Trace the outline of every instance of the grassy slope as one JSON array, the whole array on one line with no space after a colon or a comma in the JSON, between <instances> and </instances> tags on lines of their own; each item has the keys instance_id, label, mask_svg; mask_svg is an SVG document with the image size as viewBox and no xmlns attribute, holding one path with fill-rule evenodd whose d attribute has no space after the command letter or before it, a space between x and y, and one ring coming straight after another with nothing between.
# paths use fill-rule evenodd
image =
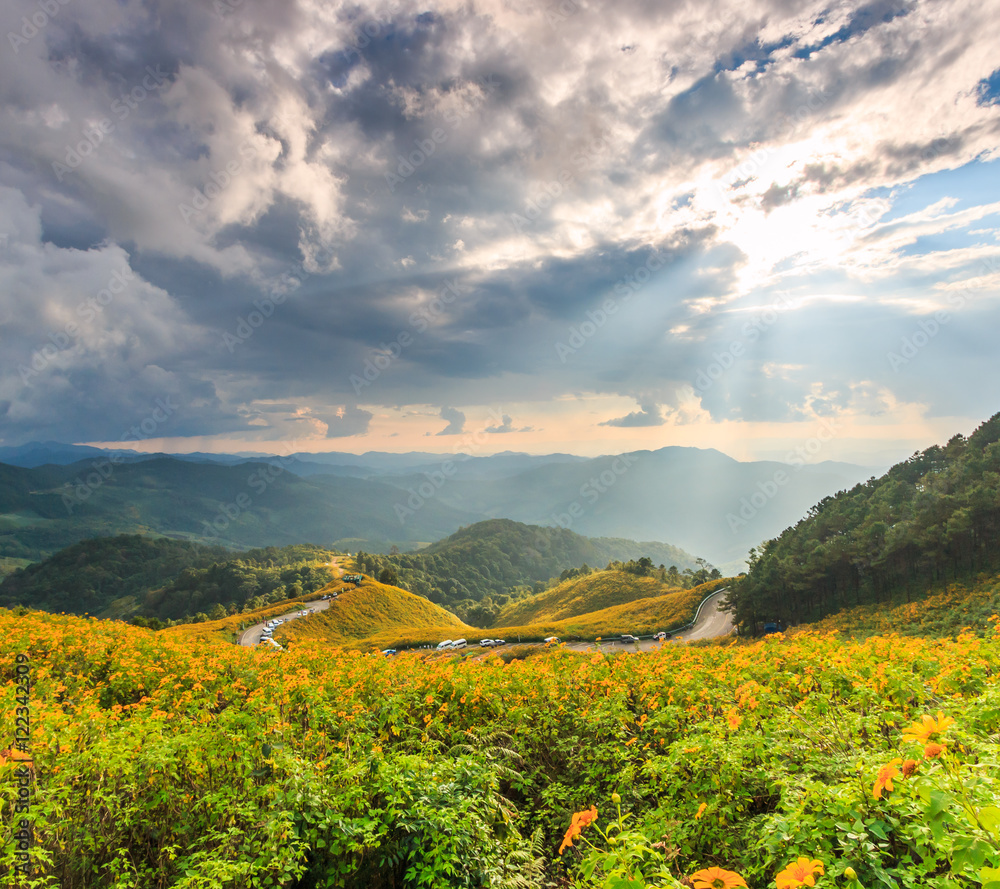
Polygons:
<instances>
[{"instance_id":1,"label":"grassy slope","mask_svg":"<svg viewBox=\"0 0 1000 889\"><path fill-rule=\"evenodd\" d=\"M931 638L954 637L968 627L978 634L993 633L989 618L1000 611L1000 575L981 574L971 583L953 583L934 587L918 600L908 603L901 600L846 609L812 624L792 629L793 633L805 630L813 630L822 632L837 631L853 638L865 638L877 635L896 634Z\"/></svg>"},{"instance_id":2,"label":"grassy slope","mask_svg":"<svg viewBox=\"0 0 1000 889\"><path fill-rule=\"evenodd\" d=\"M579 636L585 639L629 633L648 635L661 630L670 631L686 625L693 620L699 603L707 596L725 584L726 580L715 580L690 589L670 590L657 596L628 601L587 613L552 621L539 620L528 625L504 627L483 632L509 640L513 637L530 638L539 635Z\"/></svg>"},{"instance_id":3,"label":"grassy slope","mask_svg":"<svg viewBox=\"0 0 1000 889\"><path fill-rule=\"evenodd\" d=\"M465 637L474 645L484 636L538 641L549 635L590 639L626 633L648 634L660 630L670 630L691 622L699 602L725 581L713 581L688 590L672 590L660 595L620 603L589 613L556 620L544 620L499 628L479 629L464 624L455 616L429 601L401 589L366 578L359 588L348 587L326 611L283 625L275 634L276 641L314 643L364 649L396 647L401 648L435 645L443 639ZM335 581L328 588L297 599L291 599L263 609L203 623L182 625L162 631L193 640L218 639L234 642L241 628L293 610L296 604L315 599L325 591L344 588L341 581Z\"/></svg>"},{"instance_id":4,"label":"grassy slope","mask_svg":"<svg viewBox=\"0 0 1000 889\"><path fill-rule=\"evenodd\" d=\"M314 641L338 644L389 634L398 639L400 633L416 630L425 636L430 628L434 630L429 636L435 640L478 632L461 622L456 616L427 600L399 588L379 583L367 577L358 588L349 588L323 612L282 626L275 634L275 639L283 644L289 640Z\"/></svg>"},{"instance_id":5,"label":"grassy slope","mask_svg":"<svg viewBox=\"0 0 1000 889\"><path fill-rule=\"evenodd\" d=\"M589 640L629 633L648 635L660 630L669 631L687 624L693 619L698 605L704 598L725 584L727 580L716 580L688 590L671 590L664 594L614 605L592 612L558 620L540 620L528 624L480 629L464 627L463 633L473 645L481 637L502 638L508 641L539 641L552 634L566 639L579 638ZM434 644L455 634L442 627L407 632L393 631L383 632L365 639L354 647L369 649L394 647L398 648Z\"/></svg>"},{"instance_id":6,"label":"grassy slope","mask_svg":"<svg viewBox=\"0 0 1000 889\"><path fill-rule=\"evenodd\" d=\"M589 575L569 579L542 593L510 603L499 613L496 624L502 626L516 626L560 620L594 612L616 605L676 592L676 588L667 586L651 577L641 577L621 571L600 571Z\"/></svg>"}]
</instances>

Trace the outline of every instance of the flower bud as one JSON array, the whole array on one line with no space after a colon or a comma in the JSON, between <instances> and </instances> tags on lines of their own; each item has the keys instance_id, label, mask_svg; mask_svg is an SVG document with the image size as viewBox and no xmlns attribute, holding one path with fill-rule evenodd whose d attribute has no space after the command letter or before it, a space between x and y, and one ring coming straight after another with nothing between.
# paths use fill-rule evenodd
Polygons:
<instances>
[{"instance_id":1,"label":"flower bud","mask_svg":"<svg viewBox=\"0 0 1000 889\"><path fill-rule=\"evenodd\" d=\"M620 805L621 801L620 795L616 792L613 792L611 798L612 802L617 805Z\"/></svg>"},{"instance_id":2,"label":"flower bud","mask_svg":"<svg viewBox=\"0 0 1000 889\"><path fill-rule=\"evenodd\" d=\"M850 865L843 870L843 876L849 881L853 882L857 880L857 876L855 870Z\"/></svg>"}]
</instances>

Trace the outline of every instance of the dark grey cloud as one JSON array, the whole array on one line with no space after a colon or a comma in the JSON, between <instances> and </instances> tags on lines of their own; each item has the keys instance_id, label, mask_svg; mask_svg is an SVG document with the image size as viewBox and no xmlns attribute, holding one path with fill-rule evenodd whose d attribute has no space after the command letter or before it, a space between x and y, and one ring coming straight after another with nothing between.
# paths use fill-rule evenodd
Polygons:
<instances>
[{"instance_id":1,"label":"dark grey cloud","mask_svg":"<svg viewBox=\"0 0 1000 889\"><path fill-rule=\"evenodd\" d=\"M666 421L659 406L654 403L645 403L640 406L640 411L632 412L622 417L612 419L600 423L601 426L620 427L644 427L664 425Z\"/></svg>"},{"instance_id":2,"label":"dark grey cloud","mask_svg":"<svg viewBox=\"0 0 1000 889\"><path fill-rule=\"evenodd\" d=\"M756 260L726 214L763 210L776 217L824 194L834 215L866 189L891 190L930 170L959 166L997 142L996 74L974 68L981 36L973 8L955 0L934 21L893 0L826 9L770 1L751 13L735 3L706 8L628 0L609 13L581 3L571 16L479 2L453 8L364 3L316 11L306 4L244 3L221 15L213 5L94 0L85 14L65 5L39 35L0 56L0 388L5 438L116 438L162 398L173 399L169 435L266 436L294 426L339 438L366 434L376 405L516 404L586 392L636 397L642 409L602 424L638 427L672 414L672 389L692 382L732 341L732 308L749 300L742 275ZM884 302L888 287L875 271L916 247L889 247L869 232L856 243L878 253L870 267L837 276L840 294L864 296L866 303L814 301L795 315L796 339L767 329L735 370L700 394L715 418L787 418L824 399L841 408L863 384L942 404L950 377L929 360L889 374L877 329L904 337L914 309ZM135 275L128 289L58 348L66 324L120 267ZM738 171L748 154L804 143L815 129L830 141L781 170ZM898 290L914 301L950 280L948 269L899 275ZM789 277L790 255L764 271L801 296L823 294L828 280ZM34 3L16 0L0 12L0 32L16 30ZM880 107L868 144L847 123ZM979 348L977 334L956 319L949 342ZM462 411L442 407L443 435L463 427ZM53 168L86 143L90 146L68 173ZM933 128L923 125L929 94L942 110ZM91 143L88 128L104 119L110 127ZM518 431L512 420L493 426L494 433ZM651 256L658 268L637 285Z\"/></svg>"},{"instance_id":3,"label":"dark grey cloud","mask_svg":"<svg viewBox=\"0 0 1000 889\"><path fill-rule=\"evenodd\" d=\"M466 419L464 412L446 406L441 408L440 417L448 423L447 427L436 434L438 435L457 435L463 433Z\"/></svg>"},{"instance_id":4,"label":"dark grey cloud","mask_svg":"<svg viewBox=\"0 0 1000 889\"><path fill-rule=\"evenodd\" d=\"M367 430L373 414L366 410L359 408L355 405L347 405L335 413L325 414L317 414L317 418L327 424L326 438L332 438L346 437L364 434Z\"/></svg>"},{"instance_id":5,"label":"dark grey cloud","mask_svg":"<svg viewBox=\"0 0 1000 889\"><path fill-rule=\"evenodd\" d=\"M484 432L492 434L506 434L516 432L529 432L533 430L531 426L517 428L513 424L513 418L506 414L502 414L502 423L485 427Z\"/></svg>"}]
</instances>

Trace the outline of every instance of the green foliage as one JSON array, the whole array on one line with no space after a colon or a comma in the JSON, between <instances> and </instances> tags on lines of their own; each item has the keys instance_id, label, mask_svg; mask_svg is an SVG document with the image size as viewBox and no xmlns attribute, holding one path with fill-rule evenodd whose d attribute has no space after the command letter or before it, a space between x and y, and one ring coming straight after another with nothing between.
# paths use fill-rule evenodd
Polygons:
<instances>
[{"instance_id":1,"label":"green foliage","mask_svg":"<svg viewBox=\"0 0 1000 889\"><path fill-rule=\"evenodd\" d=\"M799 523L751 553L749 574L734 587L729 599L742 633L759 633L766 622L781 621L788 625L813 621L844 608L920 594L932 585L995 567L1000 558L1000 420L999 413L977 429L968 439L956 434L944 447L934 446L891 468L885 475L823 500Z\"/></svg>"},{"instance_id":2,"label":"green foliage","mask_svg":"<svg viewBox=\"0 0 1000 889\"><path fill-rule=\"evenodd\" d=\"M13 573L0 584L0 606L23 604L53 612L99 615L110 618L141 618L145 626L150 619L162 622L200 614L199 620L218 617L247 606L254 607L316 590L329 583L333 576L326 566L333 554L323 548L300 544L279 548L269 547L236 554L220 547L206 547L189 542L133 535L87 540L69 547L50 558Z\"/></svg>"},{"instance_id":3,"label":"green foliage","mask_svg":"<svg viewBox=\"0 0 1000 889\"><path fill-rule=\"evenodd\" d=\"M34 879L24 889L258 889L599 886L609 889L673 888L714 866L741 875L752 889L773 889L776 875L801 856L821 864L817 889L841 886L958 889L995 884L1000 862L998 779L1000 752L1000 634L934 641L893 637L852 643L832 634L807 633L726 647L673 646L642 655L575 654L558 648L506 663L491 655L465 660L406 654L387 658L300 644L287 653L255 651L194 637L190 626L157 633L117 623L0 609L0 711L14 713L18 705L17 664L30 663L32 728L30 741ZM17 751L0 752L0 883L13 865ZM573 816L597 808L569 846L558 852Z\"/></svg>"}]
</instances>

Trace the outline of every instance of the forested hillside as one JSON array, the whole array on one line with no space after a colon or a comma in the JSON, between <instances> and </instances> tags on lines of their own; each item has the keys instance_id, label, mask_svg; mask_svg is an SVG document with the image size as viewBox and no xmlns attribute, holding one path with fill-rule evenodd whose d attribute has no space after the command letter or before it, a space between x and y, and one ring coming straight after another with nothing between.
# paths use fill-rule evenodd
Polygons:
<instances>
[{"instance_id":1,"label":"forested hillside","mask_svg":"<svg viewBox=\"0 0 1000 889\"><path fill-rule=\"evenodd\" d=\"M62 550L53 557L11 574L0 585L0 607L23 605L47 611L131 619L139 623L184 619L202 619L233 613L318 589L333 579L327 564L332 554L326 550L309 545L259 549L236 554L224 548L136 535L122 535L84 541Z\"/></svg>"},{"instance_id":2,"label":"forested hillside","mask_svg":"<svg viewBox=\"0 0 1000 889\"><path fill-rule=\"evenodd\" d=\"M468 623L484 627L491 626L499 610L514 596L541 592L550 580L568 570L587 565L602 568L612 561L648 558L652 564L676 568L677 585L682 587L684 577L709 568L705 562L678 548L666 544L610 538L586 538L567 529L533 526L503 519L496 519L474 524L416 553L382 555L360 552L356 558L358 570L392 584L398 585L452 610Z\"/></svg>"},{"instance_id":3,"label":"forested hillside","mask_svg":"<svg viewBox=\"0 0 1000 889\"><path fill-rule=\"evenodd\" d=\"M791 624L814 620L847 607L905 597L925 590L933 584L995 567L1000 560L1000 417L999 413L980 426L968 439L956 434L945 446L934 446L891 468L885 475L820 501L800 523L751 553L749 574L735 587L730 597L736 622L743 633L758 633L766 621L781 621Z\"/></svg>"}]
</instances>

